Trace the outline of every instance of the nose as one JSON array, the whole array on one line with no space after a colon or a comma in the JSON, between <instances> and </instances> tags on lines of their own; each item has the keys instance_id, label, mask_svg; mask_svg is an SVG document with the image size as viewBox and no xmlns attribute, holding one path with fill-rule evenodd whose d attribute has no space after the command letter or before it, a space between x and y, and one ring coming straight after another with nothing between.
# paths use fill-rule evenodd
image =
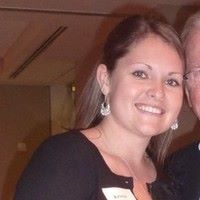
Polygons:
<instances>
[{"instance_id":1,"label":"nose","mask_svg":"<svg viewBox=\"0 0 200 200\"><path fill-rule=\"evenodd\" d=\"M157 83L151 83L151 84L147 91L147 95L151 98L156 98L154 99L162 100L164 97L165 96L164 85L161 83L155 82Z\"/></svg>"}]
</instances>

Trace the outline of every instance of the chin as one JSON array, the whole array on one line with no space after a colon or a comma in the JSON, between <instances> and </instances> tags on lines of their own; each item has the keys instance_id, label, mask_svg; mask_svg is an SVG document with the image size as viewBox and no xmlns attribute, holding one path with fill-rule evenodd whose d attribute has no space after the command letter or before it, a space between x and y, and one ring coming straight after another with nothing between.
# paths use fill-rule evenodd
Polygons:
<instances>
[{"instance_id":1,"label":"chin","mask_svg":"<svg viewBox=\"0 0 200 200\"><path fill-rule=\"evenodd\" d=\"M165 132L166 131L152 129L148 128L149 129L145 128L147 129L144 128L140 131L144 134L143 135L152 137L153 136L159 135Z\"/></svg>"}]
</instances>

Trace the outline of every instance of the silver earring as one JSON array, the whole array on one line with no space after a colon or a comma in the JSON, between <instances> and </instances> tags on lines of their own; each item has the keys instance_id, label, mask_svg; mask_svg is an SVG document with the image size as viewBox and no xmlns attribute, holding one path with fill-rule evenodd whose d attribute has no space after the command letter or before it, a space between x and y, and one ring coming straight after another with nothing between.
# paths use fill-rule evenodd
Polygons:
<instances>
[{"instance_id":1,"label":"silver earring","mask_svg":"<svg viewBox=\"0 0 200 200\"><path fill-rule=\"evenodd\" d=\"M179 129L178 128L179 124L178 126L178 122L177 118L173 124L172 124L170 128L173 130Z\"/></svg>"},{"instance_id":2,"label":"silver earring","mask_svg":"<svg viewBox=\"0 0 200 200\"><path fill-rule=\"evenodd\" d=\"M110 107L109 103L106 102L106 96L104 101L101 105L101 110L100 111L103 116L105 116L109 115L111 111L110 112Z\"/></svg>"}]
</instances>

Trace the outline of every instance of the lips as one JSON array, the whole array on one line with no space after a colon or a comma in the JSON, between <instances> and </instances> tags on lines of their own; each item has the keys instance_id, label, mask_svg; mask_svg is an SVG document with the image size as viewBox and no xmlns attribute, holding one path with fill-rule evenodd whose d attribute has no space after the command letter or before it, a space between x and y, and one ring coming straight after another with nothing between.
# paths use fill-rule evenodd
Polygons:
<instances>
[{"instance_id":1,"label":"lips","mask_svg":"<svg viewBox=\"0 0 200 200\"><path fill-rule=\"evenodd\" d=\"M144 104L135 104L136 108L144 112L148 112L147 113L160 115L164 114L164 110L161 108L157 106L148 105Z\"/></svg>"}]
</instances>

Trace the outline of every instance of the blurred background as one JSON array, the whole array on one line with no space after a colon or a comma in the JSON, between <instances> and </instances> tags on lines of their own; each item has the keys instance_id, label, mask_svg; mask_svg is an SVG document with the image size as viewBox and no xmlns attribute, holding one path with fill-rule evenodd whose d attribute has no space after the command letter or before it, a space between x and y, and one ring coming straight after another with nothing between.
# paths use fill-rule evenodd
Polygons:
<instances>
[{"instance_id":1,"label":"blurred background","mask_svg":"<svg viewBox=\"0 0 200 200\"><path fill-rule=\"evenodd\" d=\"M200 8L199 3L191 0L80 0L11 0L1 0L0 3L0 199L5 200L11 200L14 192L16 182L33 152L38 146L43 141L48 137L55 134L63 132L73 127L73 123L75 118L74 110L76 101L87 78L99 54L102 44L110 30L123 18L131 14L144 12L151 8L159 12L180 32L185 21L190 15ZM195 140L200 138L200 131L199 124L193 114L188 107L185 101L179 120L180 128L175 134L177 138L171 148L171 152Z\"/></svg>"}]
</instances>

